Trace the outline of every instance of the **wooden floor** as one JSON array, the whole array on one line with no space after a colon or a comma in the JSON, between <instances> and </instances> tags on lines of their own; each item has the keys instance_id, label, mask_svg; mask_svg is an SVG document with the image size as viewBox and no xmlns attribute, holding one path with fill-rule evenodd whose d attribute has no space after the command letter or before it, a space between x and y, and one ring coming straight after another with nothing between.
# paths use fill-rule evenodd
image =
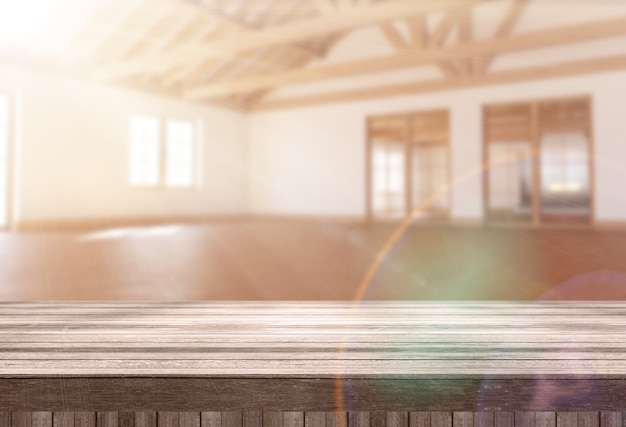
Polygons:
<instances>
[{"instance_id":1,"label":"wooden floor","mask_svg":"<svg viewBox=\"0 0 626 427\"><path fill-rule=\"evenodd\" d=\"M7 233L0 235L0 300L349 300L354 298L372 300L504 300L579 299L626 300L626 231L586 230L423 227L417 226L407 231L385 258L373 279L363 286L362 279L393 229L390 225L365 226L316 221L291 221L250 220L217 222L209 224L114 228L85 231Z\"/></svg>"}]
</instances>

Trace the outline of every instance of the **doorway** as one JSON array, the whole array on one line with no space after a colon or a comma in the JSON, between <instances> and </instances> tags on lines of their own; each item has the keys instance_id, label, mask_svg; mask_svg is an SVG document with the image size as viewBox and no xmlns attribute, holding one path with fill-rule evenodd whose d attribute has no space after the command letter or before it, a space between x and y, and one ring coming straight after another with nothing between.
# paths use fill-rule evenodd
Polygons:
<instances>
[{"instance_id":1,"label":"doorway","mask_svg":"<svg viewBox=\"0 0 626 427\"><path fill-rule=\"evenodd\" d=\"M592 223L593 205L591 184L592 180L592 147L590 98L584 97L488 106L484 108L485 166L484 181L486 221L490 223L552 224L571 225Z\"/></svg>"}]
</instances>

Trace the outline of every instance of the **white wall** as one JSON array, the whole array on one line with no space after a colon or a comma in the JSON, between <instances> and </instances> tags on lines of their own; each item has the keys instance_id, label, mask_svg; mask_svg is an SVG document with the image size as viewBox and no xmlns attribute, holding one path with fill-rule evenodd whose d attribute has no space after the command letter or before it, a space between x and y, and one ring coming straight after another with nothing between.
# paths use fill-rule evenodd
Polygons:
<instances>
[{"instance_id":1,"label":"white wall","mask_svg":"<svg viewBox=\"0 0 626 427\"><path fill-rule=\"evenodd\" d=\"M368 115L442 108L450 109L451 119L452 169L455 182L452 198L452 217L458 220L479 220L483 217L481 169L482 145L481 109L487 103L592 94L594 118L596 221L626 221L626 198L621 197L623 184L626 180L626 71L579 77L556 79L422 95L410 95L392 98L259 113L252 115L249 124L249 164L250 170L249 211L260 214L304 214L362 216L365 212L365 122Z\"/></svg>"},{"instance_id":2,"label":"white wall","mask_svg":"<svg viewBox=\"0 0 626 427\"><path fill-rule=\"evenodd\" d=\"M16 183L18 191L14 208L14 220L27 222L56 220L133 218L242 213L246 204L246 118L242 114L215 107L205 107L98 84L3 67L0 71L0 88L13 94L16 101L17 146ZM191 190L133 188L128 185L129 124L131 115L141 113L200 120L204 135L202 140L204 175L200 188Z\"/></svg>"}]
</instances>

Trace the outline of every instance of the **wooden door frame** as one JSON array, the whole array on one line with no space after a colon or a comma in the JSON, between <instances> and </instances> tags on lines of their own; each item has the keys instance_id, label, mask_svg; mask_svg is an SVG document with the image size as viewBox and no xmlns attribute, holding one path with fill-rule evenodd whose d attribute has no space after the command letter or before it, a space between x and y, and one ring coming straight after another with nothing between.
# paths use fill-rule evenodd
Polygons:
<instances>
[{"instance_id":1,"label":"wooden door frame","mask_svg":"<svg viewBox=\"0 0 626 427\"><path fill-rule=\"evenodd\" d=\"M537 98L496 103L483 104L482 113L483 135L483 197L484 223L489 225L489 154L488 150L486 110L491 107L512 105L527 104L531 110L531 144L533 186L531 226L538 227L546 225L541 221L541 173L540 158L541 148L540 143L541 133L538 125L539 119L539 108L543 103L570 101L586 101L589 110L586 136L588 140L587 146L589 197L589 223L582 225L592 227L595 223L596 214L595 175L595 146L593 128L594 124L593 103L593 96L589 94L582 94L559 97ZM518 224L506 224L515 227Z\"/></svg>"},{"instance_id":2,"label":"wooden door frame","mask_svg":"<svg viewBox=\"0 0 626 427\"><path fill-rule=\"evenodd\" d=\"M413 136L411 121L414 116L427 113L437 113L441 112L446 113L448 137L445 145L447 152L447 167L446 180L448 204L448 208L445 217L448 222L450 219L452 207L451 187L453 178L452 169L452 145L450 139L450 112L449 108L435 108L415 111L366 116L365 169L366 192L365 197L365 217L366 223L372 223L374 219L372 201L372 187L373 183L372 170L372 124L375 120L386 119L390 119L405 120L405 125L407 128L406 139L404 143L405 162L404 167L405 195L404 193L405 205L405 219L411 215L413 210L412 173L412 158Z\"/></svg>"}]
</instances>

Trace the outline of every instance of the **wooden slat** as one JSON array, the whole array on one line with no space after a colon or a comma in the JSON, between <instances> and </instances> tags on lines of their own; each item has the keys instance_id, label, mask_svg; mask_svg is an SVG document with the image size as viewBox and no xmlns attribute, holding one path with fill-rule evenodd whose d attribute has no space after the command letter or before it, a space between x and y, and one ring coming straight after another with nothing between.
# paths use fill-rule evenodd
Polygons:
<instances>
[{"instance_id":1,"label":"wooden slat","mask_svg":"<svg viewBox=\"0 0 626 427\"><path fill-rule=\"evenodd\" d=\"M157 413L150 411L143 411L139 412L136 412L135 417L135 427L157 427Z\"/></svg>"},{"instance_id":2,"label":"wooden slat","mask_svg":"<svg viewBox=\"0 0 626 427\"><path fill-rule=\"evenodd\" d=\"M458 427L474 427L474 412L453 412L453 426Z\"/></svg>"},{"instance_id":3,"label":"wooden slat","mask_svg":"<svg viewBox=\"0 0 626 427\"><path fill-rule=\"evenodd\" d=\"M578 414L575 412L558 412L556 418L557 423L556 426L559 427L578 427Z\"/></svg>"},{"instance_id":4,"label":"wooden slat","mask_svg":"<svg viewBox=\"0 0 626 427\"><path fill-rule=\"evenodd\" d=\"M201 419L200 416L200 412L181 412L179 415L179 427L200 427L200 423ZM241 427L241 423L240 421L237 427Z\"/></svg>"},{"instance_id":5,"label":"wooden slat","mask_svg":"<svg viewBox=\"0 0 626 427\"><path fill-rule=\"evenodd\" d=\"M74 427L74 412L63 411L61 412L53 412L53 427ZM132 426L123 426L126 427L134 427Z\"/></svg>"},{"instance_id":6,"label":"wooden slat","mask_svg":"<svg viewBox=\"0 0 626 427\"><path fill-rule=\"evenodd\" d=\"M600 416L599 412L579 412L577 417L577 421L578 427L599 427Z\"/></svg>"},{"instance_id":7,"label":"wooden slat","mask_svg":"<svg viewBox=\"0 0 626 427\"><path fill-rule=\"evenodd\" d=\"M370 413L363 411L348 412L348 427L370 427Z\"/></svg>"},{"instance_id":8,"label":"wooden slat","mask_svg":"<svg viewBox=\"0 0 626 427\"><path fill-rule=\"evenodd\" d=\"M607 412L603 411L600 415L600 427L622 427L623 414L620 412Z\"/></svg>"},{"instance_id":9,"label":"wooden slat","mask_svg":"<svg viewBox=\"0 0 626 427\"><path fill-rule=\"evenodd\" d=\"M408 412L404 411L401 412L397 411L388 411L386 414L386 427L409 427L409 416Z\"/></svg>"},{"instance_id":10,"label":"wooden slat","mask_svg":"<svg viewBox=\"0 0 626 427\"><path fill-rule=\"evenodd\" d=\"M118 415L118 427L135 427L135 413L133 412L126 411L124 412L119 412Z\"/></svg>"},{"instance_id":11,"label":"wooden slat","mask_svg":"<svg viewBox=\"0 0 626 427\"><path fill-rule=\"evenodd\" d=\"M430 419L431 417L431 427L452 427L453 423L452 413L448 412L442 412L431 412Z\"/></svg>"},{"instance_id":12,"label":"wooden slat","mask_svg":"<svg viewBox=\"0 0 626 427\"><path fill-rule=\"evenodd\" d=\"M556 427L556 412L536 412L535 417L535 423L536 427Z\"/></svg>"},{"instance_id":13,"label":"wooden slat","mask_svg":"<svg viewBox=\"0 0 626 427\"><path fill-rule=\"evenodd\" d=\"M217 411L213 411L209 412L201 412L201 427L222 427L222 413Z\"/></svg>"},{"instance_id":14,"label":"wooden slat","mask_svg":"<svg viewBox=\"0 0 626 427\"><path fill-rule=\"evenodd\" d=\"M96 417L96 427L118 427L118 412L108 411L102 412L97 412Z\"/></svg>"},{"instance_id":15,"label":"wooden slat","mask_svg":"<svg viewBox=\"0 0 626 427\"><path fill-rule=\"evenodd\" d=\"M474 427L495 427L494 420L494 412L475 412L474 415Z\"/></svg>"},{"instance_id":16,"label":"wooden slat","mask_svg":"<svg viewBox=\"0 0 626 427\"><path fill-rule=\"evenodd\" d=\"M431 427L431 416L430 412L409 412L409 427Z\"/></svg>"},{"instance_id":17,"label":"wooden slat","mask_svg":"<svg viewBox=\"0 0 626 427\"><path fill-rule=\"evenodd\" d=\"M494 427L515 427L515 418L513 412L496 412L494 415Z\"/></svg>"},{"instance_id":18,"label":"wooden slat","mask_svg":"<svg viewBox=\"0 0 626 427\"><path fill-rule=\"evenodd\" d=\"M221 427L243 427L243 416L242 412L238 411L230 411L228 412L223 412L221 415Z\"/></svg>"},{"instance_id":19,"label":"wooden slat","mask_svg":"<svg viewBox=\"0 0 626 427\"><path fill-rule=\"evenodd\" d=\"M326 413L317 411L311 411L305 413L304 423L304 427L326 427ZM613 427L611 426L602 426L605 427Z\"/></svg>"},{"instance_id":20,"label":"wooden slat","mask_svg":"<svg viewBox=\"0 0 626 427\"><path fill-rule=\"evenodd\" d=\"M263 423L263 419L261 411L246 411L243 415L243 427L262 427Z\"/></svg>"},{"instance_id":21,"label":"wooden slat","mask_svg":"<svg viewBox=\"0 0 626 427\"><path fill-rule=\"evenodd\" d=\"M32 412L18 411L11 413L11 427L32 427Z\"/></svg>"},{"instance_id":22,"label":"wooden slat","mask_svg":"<svg viewBox=\"0 0 626 427\"><path fill-rule=\"evenodd\" d=\"M74 412L74 419L75 427L96 427L96 412L86 412L82 411L80 412ZM156 426L146 424L139 426L137 423L137 427L154 427Z\"/></svg>"}]
</instances>

